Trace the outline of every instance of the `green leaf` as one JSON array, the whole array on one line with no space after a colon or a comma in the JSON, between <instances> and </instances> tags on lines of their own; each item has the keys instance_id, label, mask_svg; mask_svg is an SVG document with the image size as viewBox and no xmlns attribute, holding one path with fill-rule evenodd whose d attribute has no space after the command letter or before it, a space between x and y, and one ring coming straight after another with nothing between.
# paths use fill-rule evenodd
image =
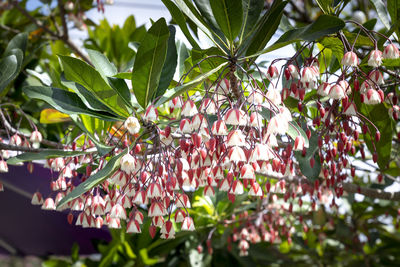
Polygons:
<instances>
[{"instance_id":1,"label":"green leaf","mask_svg":"<svg viewBox=\"0 0 400 267\"><path fill-rule=\"evenodd\" d=\"M24 54L27 46L28 38L28 33L24 32L23 32L14 36L8 44L6 49L4 53L5 55L9 55L13 49L19 49L23 52L23 56Z\"/></svg>"},{"instance_id":2,"label":"green leaf","mask_svg":"<svg viewBox=\"0 0 400 267\"><path fill-rule=\"evenodd\" d=\"M229 63L225 63L220 65L216 68L198 76L194 79L191 81L187 83L169 90L165 92L165 94L156 102L155 106L157 107L179 95L186 91L195 87L201 83L210 76L218 71L223 67L227 65Z\"/></svg>"},{"instance_id":3,"label":"green leaf","mask_svg":"<svg viewBox=\"0 0 400 267\"><path fill-rule=\"evenodd\" d=\"M383 61L382 65L386 67L395 68L399 68L400 66L400 58L396 58L398 59L383 59Z\"/></svg>"},{"instance_id":4,"label":"green leaf","mask_svg":"<svg viewBox=\"0 0 400 267\"><path fill-rule=\"evenodd\" d=\"M142 41L137 53L134 65L132 77L132 85L133 91L138 102L145 109L150 101L151 102L154 97L159 84L161 72L166 58L168 42L169 31L164 18L162 18L155 22L150 28Z\"/></svg>"},{"instance_id":5,"label":"green leaf","mask_svg":"<svg viewBox=\"0 0 400 267\"><path fill-rule=\"evenodd\" d=\"M11 165L16 165L22 162L32 161L37 160L41 160L60 157L71 157L88 154L92 152L78 151L71 151L52 149L46 149L45 151L37 152L26 152L22 154L18 155L7 160L7 163Z\"/></svg>"},{"instance_id":6,"label":"green leaf","mask_svg":"<svg viewBox=\"0 0 400 267\"><path fill-rule=\"evenodd\" d=\"M98 111L105 111L111 114L115 114L114 116L117 117L119 116L113 112L113 111L100 101L88 90L83 86L73 81L69 81L65 78L65 74L61 72L60 80L62 85L75 92L86 106L90 109Z\"/></svg>"},{"instance_id":7,"label":"green leaf","mask_svg":"<svg viewBox=\"0 0 400 267\"><path fill-rule=\"evenodd\" d=\"M289 128L287 134L294 140L295 140L297 136L302 135L305 140L305 147L309 147L309 142L308 138L306 134L302 128L298 126L296 122L292 122L290 123L289 124Z\"/></svg>"},{"instance_id":8,"label":"green leaf","mask_svg":"<svg viewBox=\"0 0 400 267\"><path fill-rule=\"evenodd\" d=\"M104 144L95 137L92 130L90 127L95 127L93 128L97 127L95 126L90 125L88 130L88 128L84 124L89 125L89 123L93 123L86 121L91 118L89 117L84 117L86 116L81 114L79 117L78 116L74 114L69 116L71 117L71 118L74 122L82 131L86 133L86 134L89 138L95 145L100 156L103 156L107 154L111 151L113 147Z\"/></svg>"},{"instance_id":9,"label":"green leaf","mask_svg":"<svg viewBox=\"0 0 400 267\"><path fill-rule=\"evenodd\" d=\"M195 48L200 48L196 41L192 36L186 24L186 20L185 17L179 8L170 0L161 0L168 9L174 21L177 23L187 39L194 49Z\"/></svg>"},{"instance_id":10,"label":"green leaf","mask_svg":"<svg viewBox=\"0 0 400 267\"><path fill-rule=\"evenodd\" d=\"M39 99L44 101L49 104L54 108L63 113L70 114L85 114L97 117L102 119L109 120L119 120L115 116L106 112L102 111L95 111L87 108L87 107L81 100L77 94L64 90L58 88L41 86L28 86L23 88L24 93L30 98Z\"/></svg>"},{"instance_id":11,"label":"green leaf","mask_svg":"<svg viewBox=\"0 0 400 267\"><path fill-rule=\"evenodd\" d=\"M160 80L156 93L155 97L158 97L163 95L167 89L171 82L174 76L176 70L177 64L177 50L175 42L175 35L176 31L174 25L173 27L172 25L168 27L170 32L170 34L168 42L168 47L166 57L163 68L161 74Z\"/></svg>"},{"instance_id":12,"label":"green leaf","mask_svg":"<svg viewBox=\"0 0 400 267\"><path fill-rule=\"evenodd\" d=\"M103 77L103 78L116 75L118 72L116 67L108 60L106 56L105 56L100 52L95 50L87 49L86 50L87 52L91 61L95 68Z\"/></svg>"},{"instance_id":13,"label":"green leaf","mask_svg":"<svg viewBox=\"0 0 400 267\"><path fill-rule=\"evenodd\" d=\"M317 179L320 173L321 169L321 164L318 151L318 135L316 132L312 132L311 138L310 138L309 142L309 146L307 150L306 154L303 158L302 153L302 151L295 151L295 157L299 164L300 169L303 175L304 175L309 179L313 180ZM312 158L314 158L315 162L313 169L310 164L311 157Z\"/></svg>"},{"instance_id":14,"label":"green leaf","mask_svg":"<svg viewBox=\"0 0 400 267\"><path fill-rule=\"evenodd\" d=\"M177 69L175 73L174 79L177 81L182 77L185 72L185 67L184 63L187 58L189 57L189 53L187 48L185 44L179 40L177 42Z\"/></svg>"},{"instance_id":15,"label":"green leaf","mask_svg":"<svg viewBox=\"0 0 400 267\"><path fill-rule=\"evenodd\" d=\"M58 203L57 208L69 202L70 201L75 199L91 189L99 184L112 175L120 166L120 158L126 154L128 150L126 149L118 155L112 157L106 165L96 173L92 175L86 180L78 185L73 191L66 196Z\"/></svg>"},{"instance_id":16,"label":"green leaf","mask_svg":"<svg viewBox=\"0 0 400 267\"><path fill-rule=\"evenodd\" d=\"M219 26L222 31L225 35L229 41L233 42L238 35L240 31L242 23L243 14L242 5L242 0L210 0L212 11Z\"/></svg>"},{"instance_id":17,"label":"green leaf","mask_svg":"<svg viewBox=\"0 0 400 267\"><path fill-rule=\"evenodd\" d=\"M380 131L381 137L380 141L378 142L375 141L375 136L376 130L372 125L368 124L368 126L371 132L371 136L365 134L364 139L369 150L373 153L373 142L375 145L378 156L377 164L382 171L386 169L387 165L390 161L390 157L392 149L392 138L393 132L392 121L388 113L387 109L383 103L376 105L368 105L359 103L359 101L356 101L358 111L368 118L378 129ZM359 99L356 94L355 99Z\"/></svg>"},{"instance_id":18,"label":"green leaf","mask_svg":"<svg viewBox=\"0 0 400 267\"><path fill-rule=\"evenodd\" d=\"M122 72L120 73L119 73L113 76L113 77L122 79L126 79L131 80L132 76L132 72Z\"/></svg>"},{"instance_id":19,"label":"green leaf","mask_svg":"<svg viewBox=\"0 0 400 267\"><path fill-rule=\"evenodd\" d=\"M400 24L399 26L400 16L400 2L397 0L393 1L387 1L387 8L390 15L392 24L395 29L394 29L399 39L400 33L400 29L399 31Z\"/></svg>"},{"instance_id":20,"label":"green leaf","mask_svg":"<svg viewBox=\"0 0 400 267\"><path fill-rule=\"evenodd\" d=\"M390 28L390 23L387 10L386 9L385 5L382 0L370 0L370 1L374 6L379 17L385 27L389 30ZM398 1L396 0L391 0L394 1Z\"/></svg>"},{"instance_id":21,"label":"green leaf","mask_svg":"<svg viewBox=\"0 0 400 267\"><path fill-rule=\"evenodd\" d=\"M117 114L123 117L128 117L129 113L126 108L124 101L119 95L103 78L100 73L96 71L93 67L82 61L73 57L63 56L59 56L62 65L64 69L66 79L73 81L80 84L93 94L97 100L101 102L112 110Z\"/></svg>"},{"instance_id":22,"label":"green leaf","mask_svg":"<svg viewBox=\"0 0 400 267\"><path fill-rule=\"evenodd\" d=\"M317 3L319 7L320 7L324 14L330 14L331 12L331 10L332 0L316 0Z\"/></svg>"},{"instance_id":23,"label":"green leaf","mask_svg":"<svg viewBox=\"0 0 400 267\"><path fill-rule=\"evenodd\" d=\"M18 64L17 57L14 55L9 55L1 60L0 63L0 95L2 92L8 85L18 74Z\"/></svg>"},{"instance_id":24,"label":"green leaf","mask_svg":"<svg viewBox=\"0 0 400 267\"><path fill-rule=\"evenodd\" d=\"M327 35L335 33L342 29L345 25L344 21L336 17L328 15L321 15L317 20L308 26L287 31L273 44L265 49L249 57L253 57L275 50L297 41L314 41L318 39Z\"/></svg>"},{"instance_id":25,"label":"green leaf","mask_svg":"<svg viewBox=\"0 0 400 267\"><path fill-rule=\"evenodd\" d=\"M248 35L248 33L252 31L257 22L264 7L264 0L242 0L243 14L243 20L241 32L240 36L239 45L241 44L244 37Z\"/></svg>"},{"instance_id":26,"label":"green leaf","mask_svg":"<svg viewBox=\"0 0 400 267\"><path fill-rule=\"evenodd\" d=\"M283 10L287 3L286 1L276 0L271 7L262 17L259 22L254 28L254 34L245 45L249 45L247 50L246 55L251 55L256 53L265 47L274 34L275 34L280 23L281 18L283 14Z\"/></svg>"},{"instance_id":27,"label":"green leaf","mask_svg":"<svg viewBox=\"0 0 400 267\"><path fill-rule=\"evenodd\" d=\"M332 37L324 37L320 42L324 47L330 49L338 60L339 60L339 63L342 59L344 54L344 48L343 44L338 38Z\"/></svg>"}]
</instances>

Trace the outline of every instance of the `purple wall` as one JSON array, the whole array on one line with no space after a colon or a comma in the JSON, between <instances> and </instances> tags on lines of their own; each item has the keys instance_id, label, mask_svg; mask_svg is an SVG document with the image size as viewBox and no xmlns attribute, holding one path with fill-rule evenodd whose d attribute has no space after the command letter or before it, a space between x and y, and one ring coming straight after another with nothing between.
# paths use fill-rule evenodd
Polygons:
<instances>
[{"instance_id":1,"label":"purple wall","mask_svg":"<svg viewBox=\"0 0 400 267\"><path fill-rule=\"evenodd\" d=\"M67 221L67 212L61 212L41 210L40 206L34 206L30 204L31 199L20 193L16 193L12 189L7 187L8 184L23 191L27 192L31 195L38 189L45 198L50 192L49 184L50 180L50 171L35 163L33 175L29 173L25 164L24 166L9 166L9 173L0 173L0 181L4 181L4 192L0 192L0 252L8 254L10 253L3 248L1 244L5 242L13 248L21 255L31 255L42 256L50 254L63 255L70 255L71 249L74 242L78 243L80 248L80 254L88 254L96 252L90 240L97 239L109 241L111 238L107 228L100 229L82 228L79 226L69 225Z\"/></svg>"}]
</instances>

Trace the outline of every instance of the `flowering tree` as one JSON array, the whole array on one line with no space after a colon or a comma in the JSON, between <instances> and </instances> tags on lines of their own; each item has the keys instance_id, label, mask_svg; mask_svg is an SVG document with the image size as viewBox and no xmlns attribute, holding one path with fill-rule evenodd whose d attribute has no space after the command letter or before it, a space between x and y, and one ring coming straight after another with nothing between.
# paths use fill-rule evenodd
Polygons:
<instances>
[{"instance_id":1,"label":"flowering tree","mask_svg":"<svg viewBox=\"0 0 400 267\"><path fill-rule=\"evenodd\" d=\"M168 25L164 18L155 21L147 31L142 27L136 28L131 17L122 28L112 28L105 22L88 30L90 38L85 43L86 52L82 52L69 38L66 18L74 22L76 27L85 28L84 12L91 4L81 10L71 2L58 1L55 23L44 24L17 1L10 1L11 11L34 23L44 38L58 39L51 44L54 54L44 52L40 56L48 58L50 63L40 63L41 71L49 73L50 82L36 71L29 70L27 75L38 78L42 85L28 80L17 84L21 69L26 69L28 34L18 33L8 44L3 54L0 93L6 97L2 99L0 117L3 128L2 132L0 171L7 172L9 164L19 164L44 159L53 179L50 186L54 193L44 197L39 191L33 195L32 203L48 210L69 211L68 222L85 227L104 227L163 239L188 238L184 231L204 233L204 239L197 238L198 254L209 254L225 245L231 251L233 243L238 255L247 256L252 245L263 242L292 246L293 239L303 235L303 243L326 240L324 230L334 229L347 221L342 214L365 212L358 207L342 207L343 212L337 213L342 203L352 202L355 192L373 201L382 199L397 203L400 194L382 191L399 177L398 137L398 103L400 54L398 48L400 6L394 1L383 2L376 0L369 6L347 1L306 1L307 5L294 1L234 0L196 1L182 0L163 0L173 19L175 25ZM36 113L10 101L19 87L33 103L47 103L52 108L41 110L41 122L64 122L64 128L55 133L49 126L37 125ZM295 49L293 54L264 62L260 56L290 45ZM366 21L364 12L356 12L351 19L345 13L352 8L375 12L379 18ZM182 31L191 47L175 40L176 26ZM199 37L208 39L213 45L205 49L198 43ZM388 213L397 225L397 207L392 205ZM213 246L214 234L224 239L221 246ZM359 244L361 231L356 224L354 238ZM277 32L281 33L275 43L270 40ZM207 253L203 252L202 242L207 246Z\"/></svg>"}]
</instances>

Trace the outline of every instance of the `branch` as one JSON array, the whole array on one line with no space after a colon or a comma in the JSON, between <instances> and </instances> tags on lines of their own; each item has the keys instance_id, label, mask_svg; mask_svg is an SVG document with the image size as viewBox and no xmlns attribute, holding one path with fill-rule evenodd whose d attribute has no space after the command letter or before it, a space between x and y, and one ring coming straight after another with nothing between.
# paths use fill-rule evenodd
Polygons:
<instances>
[{"instance_id":1,"label":"branch","mask_svg":"<svg viewBox=\"0 0 400 267\"><path fill-rule=\"evenodd\" d=\"M62 36L64 40L68 40L69 39L67 23L66 24L65 13L64 5L62 0L58 0L58 6L60 13L61 20L62 22L63 30L63 34Z\"/></svg>"},{"instance_id":2,"label":"branch","mask_svg":"<svg viewBox=\"0 0 400 267\"><path fill-rule=\"evenodd\" d=\"M378 189L374 189L365 187L361 187L353 183L342 183L343 190L348 193L357 193L373 199L380 199L396 201L400 201L400 192L386 192L382 190ZM272 175L267 175L257 172L257 174L268 178L277 179L277 180L282 179L288 182L303 183L307 183L312 185L312 182L303 176L296 176L292 177L284 176L281 177Z\"/></svg>"},{"instance_id":3,"label":"branch","mask_svg":"<svg viewBox=\"0 0 400 267\"><path fill-rule=\"evenodd\" d=\"M50 151L54 151L54 149L38 148L26 147L22 146L18 146L1 143L0 144L0 150L20 151L25 152L41 152Z\"/></svg>"},{"instance_id":4,"label":"branch","mask_svg":"<svg viewBox=\"0 0 400 267\"><path fill-rule=\"evenodd\" d=\"M23 133L12 127L10 123L8 122L0 108L0 120L5 129L12 134L17 134L26 138L28 138L31 136L28 134ZM62 145L59 143L43 139L41 143L43 144L51 147L62 148ZM20 150L18 151L22 151L24 150Z\"/></svg>"},{"instance_id":5,"label":"branch","mask_svg":"<svg viewBox=\"0 0 400 267\"><path fill-rule=\"evenodd\" d=\"M55 32L51 30L47 27L39 20L32 16L29 12L19 5L18 1L10 1L10 4L15 7L18 11L26 17L33 23L38 27L42 29L47 33L53 37L57 39L62 41L68 46L80 57L89 64L92 65L92 64L89 58L68 38L68 32L67 25L65 19L65 13L61 14L62 12L60 8L60 13L63 25L63 35L59 35ZM62 10L64 11L63 7Z\"/></svg>"}]
</instances>

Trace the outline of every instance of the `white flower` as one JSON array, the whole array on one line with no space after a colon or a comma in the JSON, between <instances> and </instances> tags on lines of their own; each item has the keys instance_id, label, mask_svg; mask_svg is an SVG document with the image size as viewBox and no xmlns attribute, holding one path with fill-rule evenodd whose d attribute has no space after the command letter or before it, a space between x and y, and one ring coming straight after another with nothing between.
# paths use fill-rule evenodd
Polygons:
<instances>
[{"instance_id":1,"label":"white flower","mask_svg":"<svg viewBox=\"0 0 400 267\"><path fill-rule=\"evenodd\" d=\"M34 148L38 148L39 147L41 142L42 142L42 134L38 131L36 130L32 132L30 138L30 142L32 143Z\"/></svg>"},{"instance_id":2,"label":"white flower","mask_svg":"<svg viewBox=\"0 0 400 267\"><path fill-rule=\"evenodd\" d=\"M242 110L235 108L231 108L233 109L228 110L225 116L225 120L226 124L233 125L245 126L247 123L248 117L246 113Z\"/></svg>"},{"instance_id":3,"label":"white flower","mask_svg":"<svg viewBox=\"0 0 400 267\"><path fill-rule=\"evenodd\" d=\"M295 140L294 146L294 150L301 151L305 146L305 138L303 136L299 135L298 135Z\"/></svg>"},{"instance_id":4,"label":"white flower","mask_svg":"<svg viewBox=\"0 0 400 267\"><path fill-rule=\"evenodd\" d=\"M213 135L218 135L223 136L228 135L228 132L227 127L224 121L222 120L218 120L214 122L211 130Z\"/></svg>"},{"instance_id":5,"label":"white flower","mask_svg":"<svg viewBox=\"0 0 400 267\"><path fill-rule=\"evenodd\" d=\"M181 228L182 231L194 231L195 229L194 223L192 218L188 216L186 216L183 221Z\"/></svg>"},{"instance_id":6,"label":"white flower","mask_svg":"<svg viewBox=\"0 0 400 267\"><path fill-rule=\"evenodd\" d=\"M341 85L337 84L336 84L330 89L329 93L329 97L336 100L339 100L345 97L346 96L345 91L345 90Z\"/></svg>"},{"instance_id":7,"label":"white flower","mask_svg":"<svg viewBox=\"0 0 400 267\"><path fill-rule=\"evenodd\" d=\"M124 126L129 132L132 135L139 133L141 127L139 122L137 118L132 116L130 117L128 117L124 124Z\"/></svg>"},{"instance_id":8,"label":"white flower","mask_svg":"<svg viewBox=\"0 0 400 267\"><path fill-rule=\"evenodd\" d=\"M375 68L380 66L382 63L382 52L378 50L373 50L370 54L368 61L368 66L375 67Z\"/></svg>"},{"instance_id":9,"label":"white flower","mask_svg":"<svg viewBox=\"0 0 400 267\"><path fill-rule=\"evenodd\" d=\"M120 167L122 171L126 172L128 174L134 173L136 168L136 162L135 158L131 155L130 154L126 154L121 158L120 163L121 167Z\"/></svg>"},{"instance_id":10,"label":"white flower","mask_svg":"<svg viewBox=\"0 0 400 267\"><path fill-rule=\"evenodd\" d=\"M191 117L197 114L198 112L197 108L193 100L187 100L183 105L181 114L184 116Z\"/></svg>"},{"instance_id":11,"label":"white flower","mask_svg":"<svg viewBox=\"0 0 400 267\"><path fill-rule=\"evenodd\" d=\"M365 95L364 98L364 103L373 105L378 104L383 102L383 92L380 90L378 91L374 89L369 89Z\"/></svg>"},{"instance_id":12,"label":"white flower","mask_svg":"<svg viewBox=\"0 0 400 267\"><path fill-rule=\"evenodd\" d=\"M392 43L385 47L383 54L383 58L388 59L395 59L399 58L400 54L399 49Z\"/></svg>"},{"instance_id":13,"label":"white flower","mask_svg":"<svg viewBox=\"0 0 400 267\"><path fill-rule=\"evenodd\" d=\"M318 87L317 91L317 95L318 93L319 95L325 97L323 96L328 96L331 88L331 85L329 83L325 82L324 82Z\"/></svg>"},{"instance_id":14,"label":"white flower","mask_svg":"<svg viewBox=\"0 0 400 267\"><path fill-rule=\"evenodd\" d=\"M277 106L281 104L282 102L281 96L280 92L276 89L272 89L272 88L267 91L266 96L273 104Z\"/></svg>"},{"instance_id":15,"label":"white flower","mask_svg":"<svg viewBox=\"0 0 400 267\"><path fill-rule=\"evenodd\" d=\"M154 122L154 121L158 120L158 112L154 105L150 105L146 110L146 111L143 117L143 120L148 122L150 121Z\"/></svg>"},{"instance_id":16,"label":"white flower","mask_svg":"<svg viewBox=\"0 0 400 267\"><path fill-rule=\"evenodd\" d=\"M341 64L345 66L356 67L358 64L358 58L355 52L350 51L345 54L342 59Z\"/></svg>"},{"instance_id":17,"label":"white flower","mask_svg":"<svg viewBox=\"0 0 400 267\"><path fill-rule=\"evenodd\" d=\"M227 137L227 145L228 147L235 146L245 146L246 144L245 140L245 136L243 134L241 130L234 130L230 132Z\"/></svg>"},{"instance_id":18,"label":"white flower","mask_svg":"<svg viewBox=\"0 0 400 267\"><path fill-rule=\"evenodd\" d=\"M270 120L268 124L267 131L268 134L279 134L283 135L284 134L288 131L289 125L288 121L286 117L286 116L281 113L279 113L270 119Z\"/></svg>"},{"instance_id":19,"label":"white flower","mask_svg":"<svg viewBox=\"0 0 400 267\"><path fill-rule=\"evenodd\" d=\"M344 114L348 116L356 116L357 114L357 109L354 103L349 103L344 109Z\"/></svg>"},{"instance_id":20,"label":"white flower","mask_svg":"<svg viewBox=\"0 0 400 267\"><path fill-rule=\"evenodd\" d=\"M215 100L213 100L209 98L205 98L202 102L200 106L200 112L208 114L216 114L217 110L217 107L214 101Z\"/></svg>"}]
</instances>

